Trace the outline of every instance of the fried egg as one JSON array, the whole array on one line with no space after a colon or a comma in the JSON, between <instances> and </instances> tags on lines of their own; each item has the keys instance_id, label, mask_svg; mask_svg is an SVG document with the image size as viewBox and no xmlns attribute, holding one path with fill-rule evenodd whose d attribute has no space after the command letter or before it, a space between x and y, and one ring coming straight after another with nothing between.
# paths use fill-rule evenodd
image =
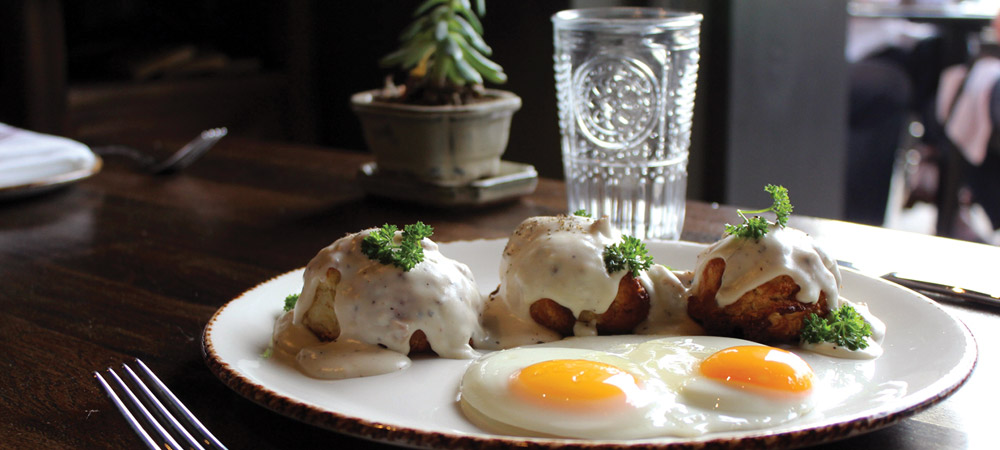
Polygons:
<instances>
[{"instance_id":1,"label":"fried egg","mask_svg":"<svg viewBox=\"0 0 1000 450\"><path fill-rule=\"evenodd\" d=\"M637 439L662 436L695 437L706 433L769 427L809 414L815 404L816 377L809 365L794 353L738 339L702 336L658 338L653 339L631 336L614 339L591 337L573 338L554 343L505 350L486 355L470 365L463 377L460 389L460 403L467 417L482 428L500 433L525 436L552 436L591 439Z\"/></svg>"}]
</instances>

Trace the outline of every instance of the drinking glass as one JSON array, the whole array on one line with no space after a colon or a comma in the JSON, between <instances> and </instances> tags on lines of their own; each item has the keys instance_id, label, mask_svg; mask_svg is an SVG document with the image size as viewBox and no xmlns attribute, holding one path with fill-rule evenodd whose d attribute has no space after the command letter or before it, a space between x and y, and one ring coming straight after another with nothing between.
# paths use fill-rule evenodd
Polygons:
<instances>
[{"instance_id":1,"label":"drinking glass","mask_svg":"<svg viewBox=\"0 0 1000 450\"><path fill-rule=\"evenodd\" d=\"M562 153L570 212L583 210L595 217L607 216L624 233L642 239L679 239L684 221L688 155L698 67L701 14L673 12L657 8L595 8L560 11L552 17L554 28L554 63Z\"/></svg>"}]
</instances>

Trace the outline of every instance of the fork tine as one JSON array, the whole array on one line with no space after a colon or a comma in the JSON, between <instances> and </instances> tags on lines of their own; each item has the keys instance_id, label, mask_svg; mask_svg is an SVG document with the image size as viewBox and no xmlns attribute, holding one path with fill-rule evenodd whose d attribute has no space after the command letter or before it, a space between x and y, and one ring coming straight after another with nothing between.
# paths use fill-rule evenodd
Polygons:
<instances>
[{"instance_id":1,"label":"fork tine","mask_svg":"<svg viewBox=\"0 0 1000 450\"><path fill-rule=\"evenodd\" d=\"M225 126L204 131L201 135L203 139L202 144L202 148L198 149L198 151L189 153L189 154L199 154L203 153L215 145L217 142L228 134L228 130Z\"/></svg>"},{"instance_id":2,"label":"fork tine","mask_svg":"<svg viewBox=\"0 0 1000 450\"><path fill-rule=\"evenodd\" d=\"M228 134L228 130L225 126L202 131L199 136L189 142L167 159L146 168L151 172L159 174L173 173L189 165L217 143L220 139Z\"/></svg>"},{"instance_id":3,"label":"fork tine","mask_svg":"<svg viewBox=\"0 0 1000 450\"><path fill-rule=\"evenodd\" d=\"M133 385L139 388L143 393L145 398L149 400L149 404L155 409L153 413L158 415L161 419L167 421L172 425L172 429L180 435L190 448L198 450L204 450L204 448L191 434L166 408L161 401L157 398L128 365L122 364L123 369L133 381Z\"/></svg>"},{"instance_id":4,"label":"fork tine","mask_svg":"<svg viewBox=\"0 0 1000 450\"><path fill-rule=\"evenodd\" d=\"M137 357L135 361L140 373L149 383L156 392L166 401L167 405L187 423L201 438L206 447L212 447L220 449L227 449L186 407L144 363Z\"/></svg>"},{"instance_id":5,"label":"fork tine","mask_svg":"<svg viewBox=\"0 0 1000 450\"><path fill-rule=\"evenodd\" d=\"M168 448L177 449L179 450L181 447L176 441L159 423L120 378L110 367L108 373L119 389L125 396L132 408L131 409L141 414L145 419L153 428L160 439Z\"/></svg>"},{"instance_id":6,"label":"fork tine","mask_svg":"<svg viewBox=\"0 0 1000 450\"><path fill-rule=\"evenodd\" d=\"M126 421L147 447L151 450L158 450L159 447L153 440L107 382L99 373L95 371L94 376L98 381L102 388L109 398L126 420Z\"/></svg>"},{"instance_id":7,"label":"fork tine","mask_svg":"<svg viewBox=\"0 0 1000 450\"><path fill-rule=\"evenodd\" d=\"M200 138L193 146L190 150L183 154L174 162L173 167L177 170L185 167L195 160L199 158L216 144L220 140L227 135L228 131L225 127L202 131Z\"/></svg>"}]
</instances>

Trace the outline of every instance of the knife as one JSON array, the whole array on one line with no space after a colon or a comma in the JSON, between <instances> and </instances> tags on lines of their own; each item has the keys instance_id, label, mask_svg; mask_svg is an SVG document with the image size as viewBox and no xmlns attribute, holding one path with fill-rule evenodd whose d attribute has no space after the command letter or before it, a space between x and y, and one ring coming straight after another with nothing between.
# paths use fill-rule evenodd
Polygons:
<instances>
[{"instance_id":1,"label":"knife","mask_svg":"<svg viewBox=\"0 0 1000 450\"><path fill-rule=\"evenodd\" d=\"M916 279L900 275L898 272L890 272L880 277L886 280L901 285L915 291L926 294L931 294L934 298L939 298L943 297L947 299L978 304L987 305L994 307L1000 307L1000 296L985 293L960 287ZM859 270L852 262L841 260L837 260L837 265L855 270Z\"/></svg>"},{"instance_id":2,"label":"knife","mask_svg":"<svg viewBox=\"0 0 1000 450\"><path fill-rule=\"evenodd\" d=\"M954 299L958 299L967 302L991 306L996 307L1000 307L1000 297L956 286L952 286L904 277L895 272L884 274L881 278L901 285L920 292L930 293Z\"/></svg>"}]
</instances>

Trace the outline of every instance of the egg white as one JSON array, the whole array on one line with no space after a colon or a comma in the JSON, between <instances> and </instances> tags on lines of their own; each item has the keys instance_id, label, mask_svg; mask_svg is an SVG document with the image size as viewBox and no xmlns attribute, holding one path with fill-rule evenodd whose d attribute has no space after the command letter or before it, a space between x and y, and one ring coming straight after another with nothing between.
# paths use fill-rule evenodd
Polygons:
<instances>
[{"instance_id":1,"label":"egg white","mask_svg":"<svg viewBox=\"0 0 1000 450\"><path fill-rule=\"evenodd\" d=\"M764 428L787 422L807 414L815 406L810 395L792 396L752 390L741 390L701 376L698 367L703 359L720 350L735 346L760 344L738 339L704 336L656 338L633 336L616 337L579 337L556 342L501 351L484 356L471 364L463 377L460 392L461 406L467 417L478 426L497 433L525 436L552 436L602 440L638 439L662 436L695 437L706 433ZM509 383L512 374L534 363L556 359L585 359L609 364L631 373L639 382L641 392L615 408L607 408L595 413L553 410L523 401L510 394Z\"/></svg>"}]
</instances>

